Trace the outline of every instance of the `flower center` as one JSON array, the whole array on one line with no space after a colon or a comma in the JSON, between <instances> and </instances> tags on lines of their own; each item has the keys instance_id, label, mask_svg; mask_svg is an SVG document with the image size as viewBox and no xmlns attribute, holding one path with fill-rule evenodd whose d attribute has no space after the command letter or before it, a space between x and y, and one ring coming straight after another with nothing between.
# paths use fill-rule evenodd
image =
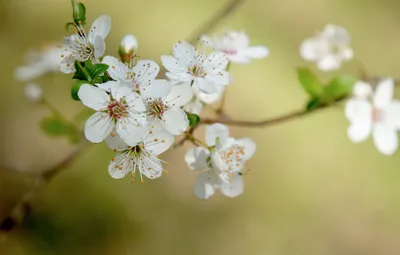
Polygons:
<instances>
[{"instance_id":1,"label":"flower center","mask_svg":"<svg viewBox=\"0 0 400 255\"><path fill-rule=\"evenodd\" d=\"M371 111L371 116L373 123L376 123L382 121L384 118L384 111L375 107L373 107Z\"/></svg>"},{"instance_id":2,"label":"flower center","mask_svg":"<svg viewBox=\"0 0 400 255\"><path fill-rule=\"evenodd\" d=\"M114 119L120 119L124 117L127 117L129 113L128 112L126 104L117 100L113 100L107 107L108 112L110 117Z\"/></svg>"},{"instance_id":3,"label":"flower center","mask_svg":"<svg viewBox=\"0 0 400 255\"><path fill-rule=\"evenodd\" d=\"M161 118L161 117L164 113L166 109L165 110L165 106L162 100L161 99L157 99L150 102L149 102L148 106L150 113L150 115L154 117L155 118Z\"/></svg>"},{"instance_id":4,"label":"flower center","mask_svg":"<svg viewBox=\"0 0 400 255\"><path fill-rule=\"evenodd\" d=\"M238 174L242 174L242 170L244 166L245 162L243 159L244 153L244 147L237 145L233 145L226 150L219 152L216 156L212 156L209 160L213 169L218 173L222 180L226 182L230 182L232 178Z\"/></svg>"},{"instance_id":5,"label":"flower center","mask_svg":"<svg viewBox=\"0 0 400 255\"><path fill-rule=\"evenodd\" d=\"M207 74L204 69L202 65L198 64L193 64L195 65L189 66L188 71L191 74L196 77L203 77Z\"/></svg>"}]
</instances>

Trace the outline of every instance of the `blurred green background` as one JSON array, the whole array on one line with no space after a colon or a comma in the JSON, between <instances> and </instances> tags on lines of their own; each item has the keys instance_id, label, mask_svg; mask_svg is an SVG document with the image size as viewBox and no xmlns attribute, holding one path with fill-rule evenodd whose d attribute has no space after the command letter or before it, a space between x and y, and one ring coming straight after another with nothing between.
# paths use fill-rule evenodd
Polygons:
<instances>
[{"instance_id":1,"label":"blurred green background","mask_svg":"<svg viewBox=\"0 0 400 255\"><path fill-rule=\"evenodd\" d=\"M197 201L192 191L197 173L189 171L182 158L189 145L168 153L165 158L171 162L170 173L157 180L131 184L129 179L112 181L106 168L113 154L104 144L93 146L79 157L70 168L44 188L35 199L32 212L21 227L12 232L0 242L0 254L33 255L51 254L146 255L166 254L217 255L223 254L284 255L400 255L400 152L389 158L380 154L370 140L361 144L352 144L345 133L348 125L341 104L297 120L264 129L231 128L236 137L251 137L257 142L258 150L249 164L251 171L245 178L245 194L232 200L219 194L207 201ZM356 59L345 65L341 72L357 74L361 66L375 75L400 76L400 0L249 0L216 27L215 32L228 28L247 30L254 44L265 44L271 49L270 57L245 66L233 65L234 84L228 88L226 112L234 118L254 120L278 115L303 107L307 97L296 80L295 67L307 65L298 55L300 42L330 23L346 27L352 35ZM65 34L64 24L72 18L69 0L0 0L0 59L1 75L0 98L0 142L0 218L4 218L16 202L32 184L32 179L26 176L56 164L68 156L75 148L65 139L50 139L37 126L41 119L51 113L26 101L23 94L24 83L15 82L13 69L22 64L24 52L49 42L60 41ZM228 1L162 0L85 0L89 25L99 14L108 14L112 19L112 29L107 41L107 53L116 54L120 38L126 33L133 33L138 37L140 57L159 61L159 55L169 53L174 42L185 38L199 25L207 20ZM71 77L63 74L43 76L36 81L44 88L46 97L70 118L83 107L70 98ZM319 74L323 80L335 74ZM200 128L196 134L204 136Z\"/></svg>"}]
</instances>

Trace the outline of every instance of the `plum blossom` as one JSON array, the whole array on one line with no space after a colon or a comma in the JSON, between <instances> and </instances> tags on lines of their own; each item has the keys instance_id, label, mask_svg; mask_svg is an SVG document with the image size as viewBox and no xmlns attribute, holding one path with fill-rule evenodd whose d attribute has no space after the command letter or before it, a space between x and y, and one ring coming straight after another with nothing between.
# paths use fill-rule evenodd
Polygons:
<instances>
[{"instance_id":1,"label":"plum blossom","mask_svg":"<svg viewBox=\"0 0 400 255\"><path fill-rule=\"evenodd\" d=\"M170 79L173 85L184 83L188 83L195 84L201 92L208 94L217 93L217 86L227 86L230 82L230 74L225 70L228 63L228 59L224 53L218 52L214 52L207 56L205 51L196 50L192 45L184 41L178 41L173 48L173 56L167 56L165 55L161 56L162 63L167 70L166 76Z\"/></svg>"},{"instance_id":2,"label":"plum blossom","mask_svg":"<svg viewBox=\"0 0 400 255\"><path fill-rule=\"evenodd\" d=\"M186 131L189 126L189 121L185 112L181 107L188 103L193 98L193 90L190 85L187 83L177 86L171 86L170 82L156 83L152 82L141 94L144 100L146 108L146 113L148 118L148 122L151 123L160 122L163 127L169 132L174 135L179 135Z\"/></svg>"},{"instance_id":3,"label":"plum blossom","mask_svg":"<svg viewBox=\"0 0 400 255\"><path fill-rule=\"evenodd\" d=\"M187 111L195 114L200 115L203 109L204 105L212 104L217 102L221 100L225 92L225 87L219 86L217 88L217 92L212 94L206 94L201 92L195 87L193 88L194 94L192 100L185 105L184 108Z\"/></svg>"},{"instance_id":4,"label":"plum blossom","mask_svg":"<svg viewBox=\"0 0 400 255\"><path fill-rule=\"evenodd\" d=\"M226 196L231 197L235 197L243 193L243 181L242 176L246 162L255 154L256 145L250 138L236 139L229 137L229 130L227 126L217 123L206 127L206 143L208 147L195 147L190 149L185 156L185 161L192 170L198 170L202 171L198 176L195 183L194 194L200 199L209 199L214 193L217 188Z\"/></svg>"},{"instance_id":5,"label":"plum blossom","mask_svg":"<svg viewBox=\"0 0 400 255\"><path fill-rule=\"evenodd\" d=\"M247 34L243 31L229 31L220 36L216 34L210 37L203 35L201 41L206 45L211 47L215 50L226 54L226 55L231 62L242 64L250 63L252 59L259 59L264 58L268 56L269 52L268 48L264 46L250 46L250 39Z\"/></svg>"},{"instance_id":6,"label":"plum blossom","mask_svg":"<svg viewBox=\"0 0 400 255\"><path fill-rule=\"evenodd\" d=\"M109 173L112 178L121 179L130 173L133 181L137 175L136 171L137 171L142 183L145 177L152 179L158 178L162 175L163 171L166 172L163 167L162 161L158 156L170 148L174 141L174 137L169 133L163 129L161 125L156 124L152 126L135 146L128 146L116 133L112 132L110 136L106 138L107 145L117 153L116 155L111 161L108 168Z\"/></svg>"},{"instance_id":7,"label":"plum blossom","mask_svg":"<svg viewBox=\"0 0 400 255\"><path fill-rule=\"evenodd\" d=\"M398 139L397 132L400 128L400 101L393 99L394 87L394 83L393 79L385 79L380 82L377 87L375 92L372 96L372 101L368 98L356 97L348 101L346 105L345 114L350 122L350 126L348 129L348 135L351 141L356 143L364 141L372 134L374 144L381 153L387 155L392 155L398 149Z\"/></svg>"},{"instance_id":8,"label":"plum blossom","mask_svg":"<svg viewBox=\"0 0 400 255\"><path fill-rule=\"evenodd\" d=\"M146 117L145 112L146 108L140 96L127 87L114 87L109 94L102 89L88 84L83 84L80 88L78 95L84 105L96 111L86 122L85 127L85 135L88 140L94 143L101 143L116 127L116 132L120 135L123 140L131 146L133 146L140 142L141 136L146 130ZM142 133L136 133L137 129L144 130Z\"/></svg>"},{"instance_id":9,"label":"plum blossom","mask_svg":"<svg viewBox=\"0 0 400 255\"><path fill-rule=\"evenodd\" d=\"M134 64L134 58L128 65L122 62L116 58L111 56L105 56L102 63L107 64L109 67L107 71L113 80L102 84L98 84L98 86L108 91L112 88L116 86L126 86L138 92L149 86L153 83L165 83L165 80L154 80L158 74L160 69L157 63L153 61L149 60L141 60Z\"/></svg>"},{"instance_id":10,"label":"plum blossom","mask_svg":"<svg viewBox=\"0 0 400 255\"><path fill-rule=\"evenodd\" d=\"M48 45L40 50L35 50L29 51L26 55L26 65L21 66L15 69L15 76L16 80L21 81L30 81L35 79L45 74L53 72L57 72L60 70L61 62L60 55L64 52L56 45Z\"/></svg>"},{"instance_id":11,"label":"plum blossom","mask_svg":"<svg viewBox=\"0 0 400 255\"><path fill-rule=\"evenodd\" d=\"M111 18L105 15L102 15L94 21L87 36L85 31L81 25L76 25L76 32L72 35L64 38L64 45L60 47L65 51L61 55L62 60L61 65L61 71L64 73L72 73L76 71L74 65L75 60L83 62L84 61L91 60L94 62L98 62L98 59L104 54L105 50L105 39L110 31L111 25Z\"/></svg>"},{"instance_id":12,"label":"plum blossom","mask_svg":"<svg viewBox=\"0 0 400 255\"><path fill-rule=\"evenodd\" d=\"M351 60L353 57L353 51L350 46L351 39L348 31L344 28L336 25L328 24L321 33L312 38L306 39L302 44L300 50L300 55L307 61L316 62L319 69L325 71L337 70L341 67L342 63Z\"/></svg>"}]
</instances>

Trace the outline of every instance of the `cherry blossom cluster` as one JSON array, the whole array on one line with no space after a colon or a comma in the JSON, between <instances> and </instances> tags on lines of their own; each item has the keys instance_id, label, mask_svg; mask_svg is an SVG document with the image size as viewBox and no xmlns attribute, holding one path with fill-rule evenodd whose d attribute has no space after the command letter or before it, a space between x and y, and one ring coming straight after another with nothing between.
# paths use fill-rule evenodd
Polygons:
<instances>
[{"instance_id":1,"label":"cherry blossom cluster","mask_svg":"<svg viewBox=\"0 0 400 255\"><path fill-rule=\"evenodd\" d=\"M28 64L16 69L16 78L21 81L30 81L43 74L59 70L66 74L74 74L73 79L79 81L72 86L71 96L93 111L84 126L84 136L92 143L106 143L115 153L108 166L108 172L112 178L119 179L129 176L134 180L156 179L162 176L166 162L161 159L161 155L173 147L179 135L193 144L184 157L189 169L199 171L193 192L199 199L209 199L217 190L229 197L236 197L243 192L243 174L247 173L246 162L255 154L256 144L249 138L238 139L231 137L228 126L215 121L206 127L204 142L193 136L192 131L198 126L203 108L219 101L224 97L227 86L233 84L233 74L228 70L231 63L246 64L253 60L267 57L270 53L265 46L250 46L250 39L244 31L233 31L201 37L197 48L185 41L177 41L172 48L172 55L162 55L160 61L166 72L162 72L156 61L141 59L138 55L138 41L134 35L126 35L121 41L118 57L105 55L106 45L105 41L111 29L111 18L105 15L98 17L87 33L84 27L86 21L84 5L73 0L74 22L67 23L67 27L73 27L73 33L65 38L63 43L57 47L52 46L39 53L30 54ZM392 155L398 148L397 132L400 128L400 101L394 99L394 79L379 79L378 85L346 76L337 76L327 85L322 84L313 72L303 68L298 70L299 81L310 97L304 111L308 113L340 101L352 94L345 107L345 115L351 123L347 133L351 141L356 143L366 140L371 134L378 150L385 155ZM315 62L320 71L334 71L353 58L350 35L345 28L329 24L317 35L304 41L300 47L300 54L306 61ZM31 101L41 101L42 91L38 85L31 83L25 87L25 94Z\"/></svg>"}]
</instances>

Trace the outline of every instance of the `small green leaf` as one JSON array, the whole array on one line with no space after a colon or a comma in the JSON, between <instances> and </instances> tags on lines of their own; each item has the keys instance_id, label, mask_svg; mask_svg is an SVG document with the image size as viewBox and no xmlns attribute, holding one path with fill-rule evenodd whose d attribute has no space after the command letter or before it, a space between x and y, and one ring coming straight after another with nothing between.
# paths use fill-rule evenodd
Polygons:
<instances>
[{"instance_id":1,"label":"small green leaf","mask_svg":"<svg viewBox=\"0 0 400 255\"><path fill-rule=\"evenodd\" d=\"M69 133L70 127L63 122L60 118L54 117L48 117L44 119L43 119L40 124L42 129L47 135L52 136L56 136L65 135Z\"/></svg>"},{"instance_id":2,"label":"small green leaf","mask_svg":"<svg viewBox=\"0 0 400 255\"><path fill-rule=\"evenodd\" d=\"M71 96L74 100L79 101L80 101L80 99L78 95L79 90L82 85L86 83L86 81L83 81L79 80L75 82L74 82L71 87Z\"/></svg>"},{"instance_id":3,"label":"small green leaf","mask_svg":"<svg viewBox=\"0 0 400 255\"><path fill-rule=\"evenodd\" d=\"M90 82L91 80L91 78L89 74L85 68L80 61L75 61L74 66L76 70L75 75L74 73L73 79L82 80Z\"/></svg>"},{"instance_id":4,"label":"small green leaf","mask_svg":"<svg viewBox=\"0 0 400 255\"><path fill-rule=\"evenodd\" d=\"M192 113L186 112L188 120L189 120L189 125L192 127L196 126L200 121L200 117L197 115Z\"/></svg>"},{"instance_id":5,"label":"small green leaf","mask_svg":"<svg viewBox=\"0 0 400 255\"><path fill-rule=\"evenodd\" d=\"M303 88L310 96L314 97L318 97L321 95L322 91L322 87L317 77L309 69L305 68L298 68L297 70L298 78Z\"/></svg>"},{"instance_id":6,"label":"small green leaf","mask_svg":"<svg viewBox=\"0 0 400 255\"><path fill-rule=\"evenodd\" d=\"M71 2L73 9L73 15L74 23L78 25L85 25L86 21L86 9L84 5L84 4L81 3L74 0L71 0Z\"/></svg>"},{"instance_id":7,"label":"small green leaf","mask_svg":"<svg viewBox=\"0 0 400 255\"><path fill-rule=\"evenodd\" d=\"M310 99L307 103L306 108L307 111L311 111L315 110L319 108L323 105L318 98L312 98L314 99Z\"/></svg>"},{"instance_id":8,"label":"small green leaf","mask_svg":"<svg viewBox=\"0 0 400 255\"><path fill-rule=\"evenodd\" d=\"M336 77L324 88L323 95L324 99L327 100L334 101L338 99L340 99L346 96L352 91L353 87L357 80L356 78L351 76L345 75L340 75Z\"/></svg>"},{"instance_id":9,"label":"small green leaf","mask_svg":"<svg viewBox=\"0 0 400 255\"><path fill-rule=\"evenodd\" d=\"M98 77L99 77L100 74L102 74L107 71L109 66L106 64L96 64L95 63L94 68L91 74L92 79L94 79Z\"/></svg>"}]
</instances>

